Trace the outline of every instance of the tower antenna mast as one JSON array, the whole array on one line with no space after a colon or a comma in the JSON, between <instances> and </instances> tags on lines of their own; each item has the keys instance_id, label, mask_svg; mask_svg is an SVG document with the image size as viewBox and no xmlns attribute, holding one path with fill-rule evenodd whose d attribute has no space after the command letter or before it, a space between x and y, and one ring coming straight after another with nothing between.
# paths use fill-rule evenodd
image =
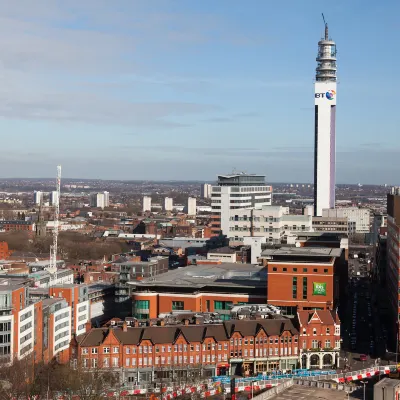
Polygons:
<instances>
[{"instance_id":1,"label":"tower antenna mast","mask_svg":"<svg viewBox=\"0 0 400 400\"><path fill-rule=\"evenodd\" d=\"M324 15L322 12L322 16L325 28L325 40L328 40L328 25L325 20Z\"/></svg>"},{"instance_id":2,"label":"tower antenna mast","mask_svg":"<svg viewBox=\"0 0 400 400\"><path fill-rule=\"evenodd\" d=\"M61 177L61 167L59 164L57 167L56 190L56 194L54 216L53 242L50 248L50 267L48 270L50 274L54 274L57 270L57 264L58 242L59 225L60 199Z\"/></svg>"}]
</instances>

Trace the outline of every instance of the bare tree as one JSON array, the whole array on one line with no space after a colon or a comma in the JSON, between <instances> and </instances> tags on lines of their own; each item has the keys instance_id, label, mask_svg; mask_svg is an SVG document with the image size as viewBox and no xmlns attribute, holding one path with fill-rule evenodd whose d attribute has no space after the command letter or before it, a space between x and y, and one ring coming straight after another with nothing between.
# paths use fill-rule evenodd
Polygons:
<instances>
[{"instance_id":1,"label":"bare tree","mask_svg":"<svg viewBox=\"0 0 400 400\"><path fill-rule=\"evenodd\" d=\"M76 369L69 368L68 373L68 386L73 393L78 396L80 400L99 400L104 398L108 392L118 386L118 376L111 369L103 368L97 366L93 368L86 368L79 364Z\"/></svg>"},{"instance_id":2,"label":"bare tree","mask_svg":"<svg viewBox=\"0 0 400 400\"><path fill-rule=\"evenodd\" d=\"M0 367L0 400L9 400L13 399L17 400L21 399L25 399L31 394L34 369L33 359L31 357L27 357L21 361L16 359L10 364L4 362Z\"/></svg>"}]
</instances>

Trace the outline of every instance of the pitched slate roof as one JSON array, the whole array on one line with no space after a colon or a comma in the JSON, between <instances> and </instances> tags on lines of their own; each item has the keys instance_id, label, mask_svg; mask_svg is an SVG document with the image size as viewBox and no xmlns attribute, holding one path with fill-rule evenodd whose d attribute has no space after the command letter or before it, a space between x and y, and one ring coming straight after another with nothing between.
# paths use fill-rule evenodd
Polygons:
<instances>
[{"instance_id":1,"label":"pitched slate roof","mask_svg":"<svg viewBox=\"0 0 400 400\"><path fill-rule=\"evenodd\" d=\"M248 320L233 320L225 322L224 324L230 337L234 332L238 332L243 336L256 336L262 328L266 333L269 336L281 335L284 331L289 331L293 335L298 335L298 330L294 326L291 320L283 318L281 319L270 319Z\"/></svg>"},{"instance_id":2,"label":"pitched slate roof","mask_svg":"<svg viewBox=\"0 0 400 400\"><path fill-rule=\"evenodd\" d=\"M325 310L315 310L311 311L298 311L298 318L301 325L304 326L308 325L314 315L315 314L320 320L323 325L333 325L336 323L340 323L336 312L335 311Z\"/></svg>"},{"instance_id":3,"label":"pitched slate roof","mask_svg":"<svg viewBox=\"0 0 400 400\"><path fill-rule=\"evenodd\" d=\"M268 336L274 336L279 335L288 330L293 336L299 333L290 319L283 318L279 319L239 320L226 321L222 324L193 325L140 327L128 327L125 333L121 327L109 328L95 328L88 332L75 338L81 346L97 346L101 344L112 331L120 343L128 345L137 345L144 340L148 340L155 344L160 344L173 343L182 335L189 343L196 342L202 342L207 338L213 338L217 341L227 341L236 331L243 336L256 336L262 328Z\"/></svg>"}]
</instances>

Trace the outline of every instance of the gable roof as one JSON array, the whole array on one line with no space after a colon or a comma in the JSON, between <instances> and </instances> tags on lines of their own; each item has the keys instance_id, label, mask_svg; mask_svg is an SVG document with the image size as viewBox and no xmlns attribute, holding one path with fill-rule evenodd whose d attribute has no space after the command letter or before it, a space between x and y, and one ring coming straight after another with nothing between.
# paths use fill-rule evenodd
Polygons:
<instances>
[{"instance_id":1,"label":"gable roof","mask_svg":"<svg viewBox=\"0 0 400 400\"><path fill-rule=\"evenodd\" d=\"M302 326L307 326L310 322L314 315L315 315L319 318L320 322L324 325L334 325L335 323L339 323L338 317L336 312L335 311L325 310L314 310L312 311L298 311L298 318L301 325Z\"/></svg>"},{"instance_id":2,"label":"gable roof","mask_svg":"<svg viewBox=\"0 0 400 400\"><path fill-rule=\"evenodd\" d=\"M181 334L189 343L198 342L204 342L205 339L212 338L219 342L229 340L232 335L236 332L243 336L256 336L262 328L268 336L278 336L287 331L294 335L299 333L290 319L282 318L280 319L239 320L226 321L222 324L193 325L169 326L137 327L128 327L125 333L121 327L109 328L95 328L84 334L77 337L77 342L82 346L97 346L103 343L109 334L114 334L118 341L124 345L137 345L144 340L150 340L154 345L161 344L174 343Z\"/></svg>"}]
</instances>

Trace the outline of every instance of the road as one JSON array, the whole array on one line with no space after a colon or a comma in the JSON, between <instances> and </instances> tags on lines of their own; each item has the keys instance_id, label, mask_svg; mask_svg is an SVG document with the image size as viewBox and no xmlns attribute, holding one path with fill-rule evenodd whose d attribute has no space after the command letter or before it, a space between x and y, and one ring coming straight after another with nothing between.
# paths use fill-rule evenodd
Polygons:
<instances>
[{"instance_id":1,"label":"road","mask_svg":"<svg viewBox=\"0 0 400 400\"><path fill-rule=\"evenodd\" d=\"M343 347L342 357L347 358L347 362L351 370L366 368L374 364L377 358L381 358L385 357L386 347L385 332L382 330L378 312L377 301L374 288L368 275L366 265L358 260L352 260L351 265L349 262L349 270L353 270L349 284L349 294L350 300L347 304L346 317L342 324L344 330L343 335ZM366 361L360 360L360 354L368 355ZM356 274L360 271L360 275Z\"/></svg>"}]
</instances>

